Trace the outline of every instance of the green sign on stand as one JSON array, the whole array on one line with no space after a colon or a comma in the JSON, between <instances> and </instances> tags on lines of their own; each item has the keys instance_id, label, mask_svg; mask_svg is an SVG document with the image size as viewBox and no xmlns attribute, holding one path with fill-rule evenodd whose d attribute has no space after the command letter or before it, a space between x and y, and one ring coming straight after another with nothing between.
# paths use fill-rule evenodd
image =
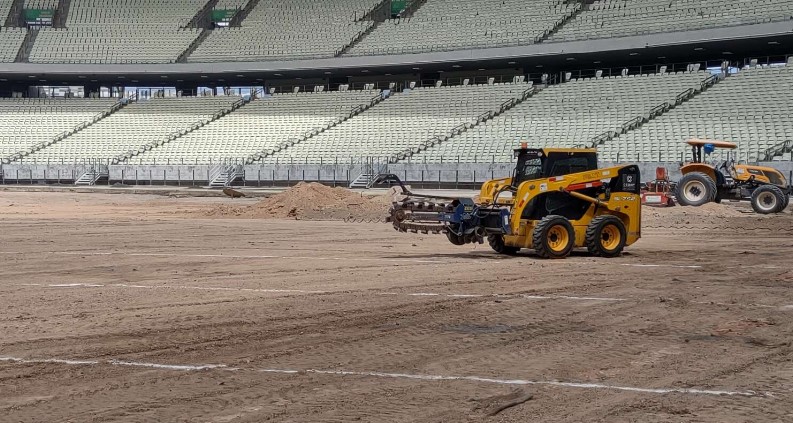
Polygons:
<instances>
[{"instance_id":1,"label":"green sign on stand","mask_svg":"<svg viewBox=\"0 0 793 423\"><path fill-rule=\"evenodd\" d=\"M237 11L238 10L222 10L216 9L211 11L211 21L216 23L220 22L229 21L233 18Z\"/></svg>"},{"instance_id":2,"label":"green sign on stand","mask_svg":"<svg viewBox=\"0 0 793 423\"><path fill-rule=\"evenodd\" d=\"M406 8L407 4L407 0L391 0L391 12L392 16L397 15Z\"/></svg>"}]
</instances>

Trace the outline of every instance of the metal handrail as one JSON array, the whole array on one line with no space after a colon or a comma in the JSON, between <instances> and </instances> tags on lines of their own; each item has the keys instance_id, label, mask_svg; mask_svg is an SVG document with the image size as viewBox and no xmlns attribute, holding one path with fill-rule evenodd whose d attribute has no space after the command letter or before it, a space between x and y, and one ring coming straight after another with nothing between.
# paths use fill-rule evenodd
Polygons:
<instances>
[{"instance_id":1,"label":"metal handrail","mask_svg":"<svg viewBox=\"0 0 793 423\"><path fill-rule=\"evenodd\" d=\"M703 91L712 86L718 81L718 76L716 75L712 75L707 78L701 83L701 90Z\"/></svg>"},{"instance_id":2,"label":"metal handrail","mask_svg":"<svg viewBox=\"0 0 793 423\"><path fill-rule=\"evenodd\" d=\"M676 103L679 104L691 97L695 91L693 88L690 88L680 93L676 96Z\"/></svg>"},{"instance_id":3,"label":"metal handrail","mask_svg":"<svg viewBox=\"0 0 793 423\"><path fill-rule=\"evenodd\" d=\"M668 102L664 102L652 108L650 111L649 117L652 118L661 114L667 111L671 108L671 106Z\"/></svg>"},{"instance_id":4,"label":"metal handrail","mask_svg":"<svg viewBox=\"0 0 793 423\"><path fill-rule=\"evenodd\" d=\"M639 125L645 120L645 117L641 116L637 116L625 122L621 125L622 133L624 133L631 129L634 129Z\"/></svg>"},{"instance_id":5,"label":"metal handrail","mask_svg":"<svg viewBox=\"0 0 793 423\"><path fill-rule=\"evenodd\" d=\"M762 155L762 160L757 159L760 161L772 161L775 156L781 155L789 151L793 150L793 140L785 140L765 150Z\"/></svg>"}]
</instances>

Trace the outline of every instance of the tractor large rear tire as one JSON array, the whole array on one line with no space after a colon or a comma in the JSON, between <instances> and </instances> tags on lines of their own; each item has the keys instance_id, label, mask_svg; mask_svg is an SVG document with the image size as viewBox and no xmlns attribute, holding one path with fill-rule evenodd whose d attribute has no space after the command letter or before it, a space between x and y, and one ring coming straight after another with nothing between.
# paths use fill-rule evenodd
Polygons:
<instances>
[{"instance_id":1,"label":"tractor large rear tire","mask_svg":"<svg viewBox=\"0 0 793 423\"><path fill-rule=\"evenodd\" d=\"M492 249L496 252L500 254L509 255L514 255L519 252L520 248L505 245L504 239L502 235L492 234L488 236L488 242Z\"/></svg>"},{"instance_id":2,"label":"tractor large rear tire","mask_svg":"<svg viewBox=\"0 0 793 423\"><path fill-rule=\"evenodd\" d=\"M779 187L772 185L762 185L754 190L751 197L751 204L754 211L759 214L768 214L781 212L784 208L786 196L784 192Z\"/></svg>"},{"instance_id":3,"label":"tractor large rear tire","mask_svg":"<svg viewBox=\"0 0 793 423\"><path fill-rule=\"evenodd\" d=\"M784 211L789 205L790 198L790 194L785 194L784 196L784 200L782 206L780 210L780 212Z\"/></svg>"},{"instance_id":4,"label":"tractor large rear tire","mask_svg":"<svg viewBox=\"0 0 793 423\"><path fill-rule=\"evenodd\" d=\"M706 174L699 172L692 172L683 176L678 183L676 187L676 197L677 201L680 205L697 207L716 200L718 192L715 181Z\"/></svg>"},{"instance_id":5,"label":"tractor large rear tire","mask_svg":"<svg viewBox=\"0 0 793 423\"><path fill-rule=\"evenodd\" d=\"M624 224L619 218L609 215L601 215L593 219L587 227L586 236L586 243L589 253L595 256L612 258L618 256L622 253L627 241L627 232Z\"/></svg>"},{"instance_id":6,"label":"tractor large rear tire","mask_svg":"<svg viewBox=\"0 0 793 423\"><path fill-rule=\"evenodd\" d=\"M559 259L569 256L573 249L575 244L575 232L573 227L569 220L562 216L554 215L549 215L540 220L534 228L532 240L534 249L540 257L546 258Z\"/></svg>"}]
</instances>

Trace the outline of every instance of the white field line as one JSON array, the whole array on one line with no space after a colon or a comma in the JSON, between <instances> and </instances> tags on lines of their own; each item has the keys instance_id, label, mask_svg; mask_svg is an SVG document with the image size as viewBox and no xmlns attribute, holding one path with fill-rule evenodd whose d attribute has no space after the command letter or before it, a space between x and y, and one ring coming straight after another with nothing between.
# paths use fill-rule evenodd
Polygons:
<instances>
[{"instance_id":1,"label":"white field line","mask_svg":"<svg viewBox=\"0 0 793 423\"><path fill-rule=\"evenodd\" d=\"M366 291L335 291L284 289L266 289L223 287L208 287L177 285L165 285L157 286L122 284L89 284L85 283L53 284L24 283L17 286L26 287L57 288L112 288L145 289L199 290L204 291L245 292L272 293L326 294L358 295ZM485 298L508 299L549 300L598 301L611 302L628 301L628 299L608 297L577 296L563 295L539 295L517 294L484 294L432 293L422 292L416 293L382 292L374 295L392 296L459 298Z\"/></svg>"},{"instance_id":2,"label":"white field line","mask_svg":"<svg viewBox=\"0 0 793 423\"><path fill-rule=\"evenodd\" d=\"M0 251L0 255L24 255L33 254L38 255L42 254L76 256L108 256L157 257L204 258L253 259L302 260L335 261L356 261L394 263L445 264L458 264L464 261L441 259L408 259L353 256L345 257L263 255L231 254L201 254L179 253L148 253L91 251L87 252L71 251L50 251L32 252ZM712 263L705 263L701 265L687 265L667 263L654 264L650 263L617 263L621 266L645 268L665 268L700 269ZM554 262L555 265L572 264L583 264L590 266L594 264L613 265L609 260L585 261L568 258L569 259ZM749 268L768 269L786 269L785 267L770 265L753 265L725 266L718 264L723 269L745 269ZM505 259L494 259L499 262Z\"/></svg>"},{"instance_id":3,"label":"white field line","mask_svg":"<svg viewBox=\"0 0 793 423\"><path fill-rule=\"evenodd\" d=\"M695 269L699 269L704 266L698 265L685 265L663 264L652 264L630 263L620 263L621 266L631 267L650 268L674 268Z\"/></svg>"},{"instance_id":4,"label":"white field line","mask_svg":"<svg viewBox=\"0 0 793 423\"><path fill-rule=\"evenodd\" d=\"M35 252L36 255L44 254L72 256L113 256L111 255L138 257L166 257L189 258L216 258L239 259L266 259L289 260L299 260L304 261L308 260L331 261L358 261L392 263L449 264L451 261L443 260L415 259L404 259L369 257L358 257L354 256L344 257L300 256L262 255L226 254L198 254L176 253L144 253L122 252L102 252L56 251L54 252ZM5 251L7 252L0 252L0 255L20 255L29 253Z\"/></svg>"},{"instance_id":5,"label":"white field line","mask_svg":"<svg viewBox=\"0 0 793 423\"><path fill-rule=\"evenodd\" d=\"M553 380L504 379L478 376L459 376L357 371L305 369L304 370L263 368L264 369L246 369L220 364L191 365L183 364L167 364L114 360L76 360L52 358L42 359L28 359L0 356L0 362L7 362L25 364L93 365L105 365L146 368L168 371L209 371L213 370L236 371L254 371L260 373L288 374L292 375L306 373L334 376L353 376L377 378L402 379L425 381L455 381L484 383L504 385L541 385L568 388L623 391L646 394L676 394L723 396L767 397L773 397L772 393L752 391L715 390L692 388L652 388L593 383L570 382Z\"/></svg>"},{"instance_id":6,"label":"white field line","mask_svg":"<svg viewBox=\"0 0 793 423\"><path fill-rule=\"evenodd\" d=\"M57 288L113 288L146 289L151 290L160 289L183 290L219 291L242 292L275 293L324 294L329 291L315 290L279 289L238 288L228 287L208 287L177 285L160 286L144 285L120 284L87 284L83 283L61 284L42 284L28 283L26 284L19 284L19 286L32 287Z\"/></svg>"},{"instance_id":7,"label":"white field line","mask_svg":"<svg viewBox=\"0 0 793 423\"><path fill-rule=\"evenodd\" d=\"M16 286L25 287L56 288L65 289L94 288L115 288L153 290L190 290L205 291L266 293L287 294L333 294L353 296L370 293L366 291L336 291L314 290L283 289L249 288L225 287L210 287L179 285L162 285L158 286L125 284L97 284L81 283L55 284L23 283ZM565 300L583 302L637 302L643 299L593 296L583 296L548 294L475 294L419 292L414 293L394 292L376 292L372 295L388 296L429 297L446 298L489 298L506 300L513 299L540 300ZM729 303L709 301L688 301L693 304L775 309L785 311L793 311L793 305L774 305L751 303Z\"/></svg>"}]
</instances>

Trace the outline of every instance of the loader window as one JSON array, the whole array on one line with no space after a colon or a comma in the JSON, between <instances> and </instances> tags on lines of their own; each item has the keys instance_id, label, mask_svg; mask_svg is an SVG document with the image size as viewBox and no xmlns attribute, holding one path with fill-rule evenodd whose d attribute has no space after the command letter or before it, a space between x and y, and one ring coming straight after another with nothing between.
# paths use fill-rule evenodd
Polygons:
<instances>
[{"instance_id":1,"label":"loader window","mask_svg":"<svg viewBox=\"0 0 793 423\"><path fill-rule=\"evenodd\" d=\"M517 172L515 186L525 181L539 179L543 178L542 167L542 159L538 158L534 158L532 159L526 159L523 163L519 163L520 167L516 169Z\"/></svg>"},{"instance_id":2,"label":"loader window","mask_svg":"<svg viewBox=\"0 0 793 423\"><path fill-rule=\"evenodd\" d=\"M589 161L587 157L583 156L574 156L568 158L554 161L551 169L547 176L549 177L567 175L567 174L583 172L589 170Z\"/></svg>"},{"instance_id":3,"label":"loader window","mask_svg":"<svg viewBox=\"0 0 793 423\"><path fill-rule=\"evenodd\" d=\"M555 152L549 154L545 162L545 170L544 177L562 176L567 174L576 173L597 169L597 157L595 153L578 153L574 154Z\"/></svg>"}]
</instances>

